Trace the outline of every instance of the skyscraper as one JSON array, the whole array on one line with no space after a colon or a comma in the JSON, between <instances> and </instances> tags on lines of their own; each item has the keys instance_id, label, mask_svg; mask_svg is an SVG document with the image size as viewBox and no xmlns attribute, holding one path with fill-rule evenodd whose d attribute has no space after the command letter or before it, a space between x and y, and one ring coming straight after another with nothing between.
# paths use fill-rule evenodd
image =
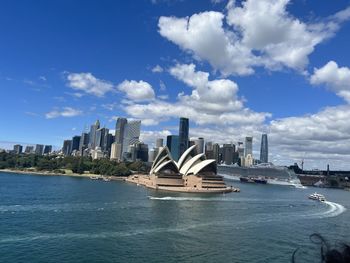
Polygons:
<instances>
[{"instance_id":1,"label":"skyscraper","mask_svg":"<svg viewBox=\"0 0 350 263\"><path fill-rule=\"evenodd\" d=\"M43 153L44 147L44 145L40 144L36 144L35 150L35 154L40 155L44 154Z\"/></svg>"},{"instance_id":2,"label":"skyscraper","mask_svg":"<svg viewBox=\"0 0 350 263\"><path fill-rule=\"evenodd\" d=\"M72 151L71 148L72 150L72 140L64 140L63 145L62 151L65 156L70 155Z\"/></svg>"},{"instance_id":3,"label":"skyscraper","mask_svg":"<svg viewBox=\"0 0 350 263\"><path fill-rule=\"evenodd\" d=\"M233 164L233 155L235 150L235 146L232 144L224 144L222 149L223 155L223 160L226 165L230 165Z\"/></svg>"},{"instance_id":4,"label":"skyscraper","mask_svg":"<svg viewBox=\"0 0 350 263\"><path fill-rule=\"evenodd\" d=\"M157 138L156 141L156 148L163 147L163 139L161 138Z\"/></svg>"},{"instance_id":5,"label":"skyscraper","mask_svg":"<svg viewBox=\"0 0 350 263\"><path fill-rule=\"evenodd\" d=\"M74 136L72 139L72 146L71 151L75 151L73 150L77 151L79 150L80 140L81 140L81 136Z\"/></svg>"},{"instance_id":6,"label":"skyscraper","mask_svg":"<svg viewBox=\"0 0 350 263\"><path fill-rule=\"evenodd\" d=\"M99 128L100 128L100 123L98 119L95 123L96 124L91 125L90 130L89 146L92 150L93 149L96 147L96 133Z\"/></svg>"},{"instance_id":7,"label":"skyscraper","mask_svg":"<svg viewBox=\"0 0 350 263\"><path fill-rule=\"evenodd\" d=\"M52 152L52 145L45 145L44 150L44 154L48 154Z\"/></svg>"},{"instance_id":8,"label":"skyscraper","mask_svg":"<svg viewBox=\"0 0 350 263\"><path fill-rule=\"evenodd\" d=\"M177 161L179 158L180 157L179 152L179 136L177 135L169 135L168 137L167 135L167 140L166 145L168 148L171 154L173 159Z\"/></svg>"},{"instance_id":9,"label":"skyscraper","mask_svg":"<svg viewBox=\"0 0 350 263\"><path fill-rule=\"evenodd\" d=\"M221 163L220 156L220 148L219 144L215 143L214 145L213 143L213 157L219 165Z\"/></svg>"},{"instance_id":10,"label":"skyscraper","mask_svg":"<svg viewBox=\"0 0 350 263\"><path fill-rule=\"evenodd\" d=\"M125 118L118 118L116 123L115 136L115 143L119 145L118 148L116 145L114 150L119 152L114 152L113 155L115 158L116 159L121 160L122 156L123 146L123 141L125 130L125 126L127 123L127 119Z\"/></svg>"},{"instance_id":11,"label":"skyscraper","mask_svg":"<svg viewBox=\"0 0 350 263\"><path fill-rule=\"evenodd\" d=\"M179 151L178 153L180 157L186 150L187 150L189 142L189 120L190 119L181 117L180 119L179 130Z\"/></svg>"},{"instance_id":12,"label":"skyscraper","mask_svg":"<svg viewBox=\"0 0 350 263\"><path fill-rule=\"evenodd\" d=\"M200 137L201 138L198 138L194 140L194 144L196 145L196 150L197 154L203 153L204 151L204 139Z\"/></svg>"},{"instance_id":13,"label":"skyscraper","mask_svg":"<svg viewBox=\"0 0 350 263\"><path fill-rule=\"evenodd\" d=\"M89 134L84 132L83 132L80 139L79 150L81 156L85 155L84 154L84 150L88 148L89 142Z\"/></svg>"},{"instance_id":14,"label":"skyscraper","mask_svg":"<svg viewBox=\"0 0 350 263\"><path fill-rule=\"evenodd\" d=\"M21 154L23 149L23 146L18 144L17 144L13 146L13 150L15 154Z\"/></svg>"},{"instance_id":15,"label":"skyscraper","mask_svg":"<svg viewBox=\"0 0 350 263\"><path fill-rule=\"evenodd\" d=\"M34 152L34 146L26 146L25 151L25 153L30 154Z\"/></svg>"},{"instance_id":16,"label":"skyscraper","mask_svg":"<svg viewBox=\"0 0 350 263\"><path fill-rule=\"evenodd\" d=\"M124 133L122 145L123 150L123 154L126 152L128 152L128 148L132 145L139 142L139 139L141 127L141 121L129 121L131 122L127 122L124 127Z\"/></svg>"},{"instance_id":17,"label":"skyscraper","mask_svg":"<svg viewBox=\"0 0 350 263\"><path fill-rule=\"evenodd\" d=\"M246 137L245 140L245 156L246 158L249 153L252 157L253 156L252 152L253 148L253 137Z\"/></svg>"},{"instance_id":18,"label":"skyscraper","mask_svg":"<svg viewBox=\"0 0 350 263\"><path fill-rule=\"evenodd\" d=\"M261 142L260 155L260 161L263 163L268 163L268 141L267 134L262 134Z\"/></svg>"}]
</instances>

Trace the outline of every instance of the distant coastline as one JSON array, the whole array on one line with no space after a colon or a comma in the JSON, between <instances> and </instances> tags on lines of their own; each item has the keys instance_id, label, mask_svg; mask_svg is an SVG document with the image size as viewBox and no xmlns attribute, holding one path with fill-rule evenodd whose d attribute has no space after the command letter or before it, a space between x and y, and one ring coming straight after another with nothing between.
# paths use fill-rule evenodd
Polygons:
<instances>
[{"instance_id":1,"label":"distant coastline","mask_svg":"<svg viewBox=\"0 0 350 263\"><path fill-rule=\"evenodd\" d=\"M0 169L0 173L12 173L17 174L32 175L51 176L66 176L75 177L86 178L95 177L97 176L102 178L105 176L103 175L94 174L88 173L81 174L75 173L61 173L46 171L25 170L17 169ZM109 180L121 180L123 181L128 177L124 176L109 176L107 177L111 179Z\"/></svg>"}]
</instances>

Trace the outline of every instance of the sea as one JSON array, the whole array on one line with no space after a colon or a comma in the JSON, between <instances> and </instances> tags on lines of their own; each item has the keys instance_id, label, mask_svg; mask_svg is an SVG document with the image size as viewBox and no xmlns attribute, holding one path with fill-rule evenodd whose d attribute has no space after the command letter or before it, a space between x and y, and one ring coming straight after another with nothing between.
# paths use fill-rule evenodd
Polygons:
<instances>
[{"instance_id":1,"label":"sea","mask_svg":"<svg viewBox=\"0 0 350 263\"><path fill-rule=\"evenodd\" d=\"M62 176L47 176L0 173L0 262L243 262L290 262L295 251L295 262L320 262L320 242L309 236L320 233L330 247L339 246L344 243L350 244L350 191L293 186L246 184L226 179L227 183L241 189L240 193L206 195L163 192L153 190L121 181L104 181ZM324 195L328 199L324 203L310 200L306 197L316 191Z\"/></svg>"}]
</instances>

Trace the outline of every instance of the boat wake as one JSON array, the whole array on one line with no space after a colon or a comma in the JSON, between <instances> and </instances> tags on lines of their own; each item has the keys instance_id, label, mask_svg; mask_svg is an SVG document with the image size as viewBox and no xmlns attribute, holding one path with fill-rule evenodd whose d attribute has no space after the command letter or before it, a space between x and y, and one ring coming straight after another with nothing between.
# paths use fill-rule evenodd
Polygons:
<instances>
[{"instance_id":1,"label":"boat wake","mask_svg":"<svg viewBox=\"0 0 350 263\"><path fill-rule=\"evenodd\" d=\"M324 201L323 204L327 206L328 209L325 211L315 213L308 215L311 216L313 218L326 218L335 217L340 215L346 211L346 209L343 205L333 202L328 201Z\"/></svg>"}]
</instances>

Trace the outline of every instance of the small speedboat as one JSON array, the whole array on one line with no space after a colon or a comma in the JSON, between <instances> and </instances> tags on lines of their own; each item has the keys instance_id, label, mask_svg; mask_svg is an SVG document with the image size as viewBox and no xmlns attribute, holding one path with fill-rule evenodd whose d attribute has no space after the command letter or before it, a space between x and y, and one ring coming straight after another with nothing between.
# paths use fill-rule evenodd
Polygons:
<instances>
[{"instance_id":1,"label":"small speedboat","mask_svg":"<svg viewBox=\"0 0 350 263\"><path fill-rule=\"evenodd\" d=\"M98 180L99 178L99 176L90 176L90 179L94 180Z\"/></svg>"},{"instance_id":2,"label":"small speedboat","mask_svg":"<svg viewBox=\"0 0 350 263\"><path fill-rule=\"evenodd\" d=\"M326 201L325 197L321 194L319 194L315 192L316 193L314 193L310 195L309 196L308 198L312 200L320 201L322 202Z\"/></svg>"},{"instance_id":3,"label":"small speedboat","mask_svg":"<svg viewBox=\"0 0 350 263\"><path fill-rule=\"evenodd\" d=\"M255 183L254 180L250 179L252 178L246 177L240 177L240 181L246 183Z\"/></svg>"},{"instance_id":4,"label":"small speedboat","mask_svg":"<svg viewBox=\"0 0 350 263\"><path fill-rule=\"evenodd\" d=\"M107 181L106 182L110 181L110 178L106 177L103 177L103 181Z\"/></svg>"}]
</instances>

